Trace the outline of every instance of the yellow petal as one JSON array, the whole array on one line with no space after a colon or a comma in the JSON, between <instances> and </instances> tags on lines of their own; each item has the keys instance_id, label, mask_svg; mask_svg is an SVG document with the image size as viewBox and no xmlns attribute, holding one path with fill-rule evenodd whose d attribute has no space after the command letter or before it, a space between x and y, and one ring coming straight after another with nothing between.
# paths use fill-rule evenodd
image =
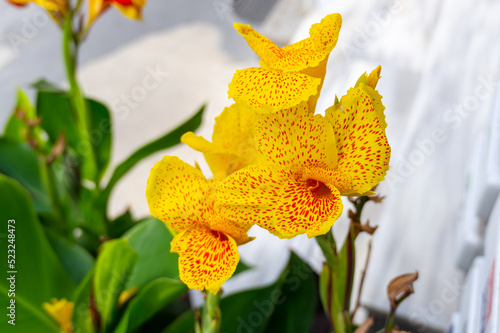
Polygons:
<instances>
[{"instance_id":1,"label":"yellow petal","mask_svg":"<svg viewBox=\"0 0 500 333\"><path fill-rule=\"evenodd\" d=\"M334 48L337 42L339 33L342 23L342 19L341 15L336 13L337 14L331 14L322 19L320 23L313 24L310 30L310 37L313 41L318 51L322 51L328 53Z\"/></svg>"},{"instance_id":2,"label":"yellow petal","mask_svg":"<svg viewBox=\"0 0 500 333\"><path fill-rule=\"evenodd\" d=\"M264 163L254 164L237 172L224 179L217 191L216 204L216 209L221 216L231 221L237 221L242 224L250 225L255 224L278 236L281 236L274 228L274 220L275 210L278 205L280 195L286 180L291 177L291 171L278 169L269 164Z\"/></svg>"},{"instance_id":3,"label":"yellow petal","mask_svg":"<svg viewBox=\"0 0 500 333\"><path fill-rule=\"evenodd\" d=\"M254 139L254 132L255 112L254 110L239 103L236 103L225 109L215 120L215 124L212 138L213 144L203 138L195 135L191 131L182 136L181 141L187 144L192 148L203 153L206 160L215 178L221 179L240 169L241 169L254 162L257 157L257 151Z\"/></svg>"},{"instance_id":4,"label":"yellow petal","mask_svg":"<svg viewBox=\"0 0 500 333\"><path fill-rule=\"evenodd\" d=\"M350 89L347 94L341 98L340 103L326 110L326 116L333 126L337 140L338 157L339 157L338 171L352 178L352 189L348 191L342 191L341 195L358 195L366 192L383 180L388 169L391 151L384 130L376 113L371 97L366 91L366 86L362 85L359 87Z\"/></svg>"},{"instance_id":5,"label":"yellow petal","mask_svg":"<svg viewBox=\"0 0 500 333\"><path fill-rule=\"evenodd\" d=\"M318 67L321 63L321 69L306 73L315 77L324 78L326 69L326 61L330 53L336 45L342 22L340 14L332 14L323 18L321 22L313 25L310 29L310 37L291 45L282 48L282 54L279 60L270 65L271 68L286 71L302 72L307 69Z\"/></svg>"},{"instance_id":6,"label":"yellow petal","mask_svg":"<svg viewBox=\"0 0 500 333\"><path fill-rule=\"evenodd\" d=\"M171 244L171 251L179 254L179 268L180 278L189 288L199 290L207 290L214 294L218 292L225 281L232 276L239 261L239 256L235 240L222 232L214 231L209 228L203 226L197 225L177 235L173 240Z\"/></svg>"},{"instance_id":7,"label":"yellow petal","mask_svg":"<svg viewBox=\"0 0 500 333\"><path fill-rule=\"evenodd\" d=\"M50 11L62 13L66 13L67 11L67 7L68 5L66 0L33 0L34 3L47 10Z\"/></svg>"},{"instance_id":8,"label":"yellow petal","mask_svg":"<svg viewBox=\"0 0 500 333\"><path fill-rule=\"evenodd\" d=\"M89 0L88 3L88 16L87 25L89 26L109 7L109 3L104 0Z\"/></svg>"},{"instance_id":9,"label":"yellow petal","mask_svg":"<svg viewBox=\"0 0 500 333\"><path fill-rule=\"evenodd\" d=\"M121 307L137 293L138 289L138 287L137 286L133 286L133 287L120 293L119 297L118 302L119 307Z\"/></svg>"},{"instance_id":10,"label":"yellow petal","mask_svg":"<svg viewBox=\"0 0 500 333\"><path fill-rule=\"evenodd\" d=\"M314 191L310 189L311 183L294 179L289 179L284 188L280 198L280 202L275 215L275 229L280 233L282 238L291 238L301 234L306 233L309 238L324 234L330 230L333 224L342 213L343 206L339 191L333 186L315 182L313 183L316 188Z\"/></svg>"},{"instance_id":11,"label":"yellow petal","mask_svg":"<svg viewBox=\"0 0 500 333\"><path fill-rule=\"evenodd\" d=\"M72 317L74 306L74 302L69 302L64 298L59 300L55 298L52 298L50 303L43 303L42 305L44 310L57 322L64 333L68 333L73 332Z\"/></svg>"},{"instance_id":12,"label":"yellow petal","mask_svg":"<svg viewBox=\"0 0 500 333\"><path fill-rule=\"evenodd\" d=\"M142 8L145 4L144 0L135 1L131 1L131 3L129 4L121 4L120 1L114 0L116 1L111 1L114 7L115 7L125 16L131 19L136 20L142 20Z\"/></svg>"},{"instance_id":13,"label":"yellow petal","mask_svg":"<svg viewBox=\"0 0 500 333\"><path fill-rule=\"evenodd\" d=\"M233 160L237 160L238 156L231 152L215 145L204 138L196 135L192 132L187 132L181 137L181 141L193 149L203 153L206 161L210 168L214 177L214 178L221 179L228 175L228 167Z\"/></svg>"},{"instance_id":14,"label":"yellow petal","mask_svg":"<svg viewBox=\"0 0 500 333\"><path fill-rule=\"evenodd\" d=\"M332 127L328 120L320 115L314 116L310 115L306 103L302 103L298 106L293 108L282 110L276 113L259 115L256 127L256 133L257 147L264 157L270 162L284 168L295 169L299 169L310 165L327 167L332 169L336 167L337 161L336 141L334 132Z\"/></svg>"},{"instance_id":15,"label":"yellow petal","mask_svg":"<svg viewBox=\"0 0 500 333\"><path fill-rule=\"evenodd\" d=\"M380 79L381 67L379 64L368 76L367 79L367 85L373 89L375 89L379 79Z\"/></svg>"},{"instance_id":16,"label":"yellow petal","mask_svg":"<svg viewBox=\"0 0 500 333\"><path fill-rule=\"evenodd\" d=\"M304 74L294 73L287 73L275 70L258 68L251 68L243 70L237 70L229 86L228 96L236 101L242 101L256 109L260 109L262 105L266 105L276 110L288 108L295 106L304 101L306 101L312 96L318 94L318 88L321 83L321 79L315 78Z\"/></svg>"},{"instance_id":17,"label":"yellow petal","mask_svg":"<svg viewBox=\"0 0 500 333\"><path fill-rule=\"evenodd\" d=\"M281 49L268 39L257 32L249 25L245 25L240 23L235 23L234 28L244 37L248 44L252 49L261 59L266 65L272 64L282 57L282 53Z\"/></svg>"},{"instance_id":18,"label":"yellow petal","mask_svg":"<svg viewBox=\"0 0 500 333\"><path fill-rule=\"evenodd\" d=\"M151 215L159 219L177 232L181 232L190 227L196 224L208 224L208 218L205 214L206 207L205 202L209 193L209 186L207 180L199 170L182 161L176 157L166 156L159 162L157 162L151 170L147 184L146 195Z\"/></svg>"},{"instance_id":19,"label":"yellow petal","mask_svg":"<svg viewBox=\"0 0 500 333\"><path fill-rule=\"evenodd\" d=\"M326 233L331 227L342 211L342 205L339 192L332 184L320 184L317 190L310 190L311 183L308 177L304 178L305 174L275 167L268 163L261 163L246 168L237 172L225 179L217 195L217 204L220 210L220 214L229 220L244 221L255 224L267 230L271 233L281 238L291 238L304 233L311 237Z\"/></svg>"}]
</instances>

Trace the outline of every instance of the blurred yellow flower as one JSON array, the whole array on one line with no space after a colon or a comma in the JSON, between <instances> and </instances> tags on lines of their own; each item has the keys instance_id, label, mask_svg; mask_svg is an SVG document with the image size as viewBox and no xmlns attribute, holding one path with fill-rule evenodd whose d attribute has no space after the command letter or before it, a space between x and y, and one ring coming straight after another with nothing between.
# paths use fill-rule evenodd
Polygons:
<instances>
[{"instance_id":1,"label":"blurred yellow flower","mask_svg":"<svg viewBox=\"0 0 500 333\"><path fill-rule=\"evenodd\" d=\"M381 97L372 87L360 81L357 86L349 90L346 96L342 97L339 103L326 110L326 117L319 115L313 116L305 101L293 108L257 115L256 136L257 148L263 156L262 161L232 174L223 181L217 193L217 208L225 218L242 223L257 224L281 238L291 238L299 234L306 233L309 238L326 233L342 212L341 195L358 195L367 194L376 185L383 180L388 169L390 150L385 133L386 124L383 118L383 106L380 101ZM376 85L377 71L359 80Z\"/></svg>"},{"instance_id":2,"label":"blurred yellow flower","mask_svg":"<svg viewBox=\"0 0 500 333\"><path fill-rule=\"evenodd\" d=\"M69 302L64 298L60 300L52 298L50 303L43 303L43 308L59 325L62 333L73 333L72 317L74 306L74 302Z\"/></svg>"},{"instance_id":3,"label":"blurred yellow flower","mask_svg":"<svg viewBox=\"0 0 500 333\"><path fill-rule=\"evenodd\" d=\"M89 0L89 10L88 25L91 25L95 20L100 15L111 5L118 9L122 14L131 19L138 20L142 20L142 8L146 5L146 0Z\"/></svg>"},{"instance_id":4,"label":"blurred yellow flower","mask_svg":"<svg viewBox=\"0 0 500 333\"><path fill-rule=\"evenodd\" d=\"M310 37L291 45L280 48L247 25L236 23L235 28L246 40L249 45L261 59L260 68L250 68L237 71L229 85L229 97L237 101L242 101L259 110L263 104L271 107L270 111L290 108L304 101L308 101L310 110L314 110L316 102L319 96L326 72L327 61L330 53L336 45L342 21L340 14L332 14L323 18L321 22L313 25L310 29Z\"/></svg>"},{"instance_id":5,"label":"blurred yellow flower","mask_svg":"<svg viewBox=\"0 0 500 333\"><path fill-rule=\"evenodd\" d=\"M192 289L202 290L206 289L214 294L218 292L222 285L235 271L239 258L237 246L246 243L252 239L246 234L250 226L237 224L223 218L215 211L214 202L214 188L219 185L217 180L207 180L199 170L185 163L176 157L166 156L161 161L156 163L152 169L148 179L146 195L151 215L161 220L172 230L178 233L171 242L171 252L179 253L179 271L181 280Z\"/></svg>"},{"instance_id":6,"label":"blurred yellow flower","mask_svg":"<svg viewBox=\"0 0 500 333\"><path fill-rule=\"evenodd\" d=\"M6 0L12 4L19 6L24 6L28 4L30 2L32 2L45 9L52 12L66 13L67 11L68 5L66 0Z\"/></svg>"},{"instance_id":7,"label":"blurred yellow flower","mask_svg":"<svg viewBox=\"0 0 500 333\"><path fill-rule=\"evenodd\" d=\"M235 103L229 107L225 108L221 114L215 118L215 123L212 138L212 144L201 136L197 136L192 132L185 133L182 137L181 141L197 151L202 152L212 172L214 178L221 179L253 163L257 157L257 150L255 145L254 136L255 111L241 103Z\"/></svg>"},{"instance_id":8,"label":"blurred yellow flower","mask_svg":"<svg viewBox=\"0 0 500 333\"><path fill-rule=\"evenodd\" d=\"M120 293L118 300L118 304L120 308L121 307L126 304L129 300L137 294L137 291L140 289L136 286L131 287L131 288Z\"/></svg>"}]
</instances>

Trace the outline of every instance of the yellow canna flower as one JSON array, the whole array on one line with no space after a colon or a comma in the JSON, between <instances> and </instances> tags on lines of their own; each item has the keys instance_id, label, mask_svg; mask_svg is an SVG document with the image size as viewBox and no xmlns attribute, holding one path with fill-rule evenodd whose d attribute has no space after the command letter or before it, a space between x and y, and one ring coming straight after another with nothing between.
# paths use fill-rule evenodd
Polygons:
<instances>
[{"instance_id":1,"label":"yellow canna flower","mask_svg":"<svg viewBox=\"0 0 500 333\"><path fill-rule=\"evenodd\" d=\"M281 238L291 238L299 234L306 233L309 238L326 233L342 212L341 195L359 195L366 194L383 179L388 169L390 150L385 133L385 123L380 120L378 113L383 114L380 100L381 96L372 88L360 82L358 87L352 88L337 104L326 111L326 117L311 114L305 101L295 107L274 113L262 114L257 116L256 135L257 148L263 156L263 160L231 175L224 180L217 193L217 208L225 218L242 223L256 224L268 230Z\"/></svg>"},{"instance_id":2,"label":"yellow canna flower","mask_svg":"<svg viewBox=\"0 0 500 333\"><path fill-rule=\"evenodd\" d=\"M146 5L146 0L89 0L89 11L88 24L89 26L111 5L118 9L122 14L131 19L138 20L142 20L142 8Z\"/></svg>"},{"instance_id":3,"label":"yellow canna flower","mask_svg":"<svg viewBox=\"0 0 500 333\"><path fill-rule=\"evenodd\" d=\"M74 302L69 302L64 298L60 300L52 298L50 303L43 303L43 308L59 325L62 333L73 333L72 317L74 306Z\"/></svg>"},{"instance_id":4,"label":"yellow canna flower","mask_svg":"<svg viewBox=\"0 0 500 333\"><path fill-rule=\"evenodd\" d=\"M212 144L201 136L197 136L192 132L187 132L182 136L181 141L197 151L202 152L215 178L222 179L236 171L245 167L253 163L257 157L257 150L255 145L254 136L255 111L252 109L240 103L236 103L224 109L222 113L215 119L215 124L212 139Z\"/></svg>"},{"instance_id":5,"label":"yellow canna flower","mask_svg":"<svg viewBox=\"0 0 500 333\"><path fill-rule=\"evenodd\" d=\"M326 110L325 115L329 122L333 125L337 142L337 150L339 161L338 170L347 175L351 180L351 188L340 194L352 196L365 194L378 183L383 180L388 169L391 150L385 134L386 122L385 123L384 107L381 101L382 96L370 86L362 82L363 75L355 87L350 89L341 99L339 103ZM365 79L369 79L375 71L381 72L379 67ZM374 88L377 83L372 81Z\"/></svg>"},{"instance_id":6,"label":"yellow canna flower","mask_svg":"<svg viewBox=\"0 0 500 333\"><path fill-rule=\"evenodd\" d=\"M118 300L118 303L119 307L123 307L129 300L137 294L137 291L140 289L136 286L133 286L133 287L120 293Z\"/></svg>"},{"instance_id":7,"label":"yellow canna flower","mask_svg":"<svg viewBox=\"0 0 500 333\"><path fill-rule=\"evenodd\" d=\"M53 12L58 12L63 14L67 12L67 7L68 5L66 0L6 0L9 2L17 6L24 6L28 4L30 2L32 2L45 9L48 11Z\"/></svg>"},{"instance_id":8,"label":"yellow canna flower","mask_svg":"<svg viewBox=\"0 0 500 333\"><path fill-rule=\"evenodd\" d=\"M250 225L243 226L223 218L215 211L214 200L214 190L219 182L215 180L207 180L199 170L187 164L175 157L165 156L161 161L155 164L148 179L146 194L151 214L161 220L170 228L178 233L171 242L171 252L179 253L179 271L181 280L192 289L207 290L214 294L218 292L222 285L235 271L239 258L237 246L252 240L247 234Z\"/></svg>"},{"instance_id":9,"label":"yellow canna flower","mask_svg":"<svg viewBox=\"0 0 500 333\"><path fill-rule=\"evenodd\" d=\"M310 37L294 44L280 48L266 38L255 31L249 25L235 24L235 28L246 40L249 45L261 59L261 68L251 68L237 71L229 85L229 97L237 101L242 101L259 110L263 104L271 107L270 111L290 108L304 101L308 101L310 110L314 110L325 77L327 61L330 53L336 45L342 21L340 14L332 14L323 18L321 22L313 25L310 30Z\"/></svg>"}]
</instances>

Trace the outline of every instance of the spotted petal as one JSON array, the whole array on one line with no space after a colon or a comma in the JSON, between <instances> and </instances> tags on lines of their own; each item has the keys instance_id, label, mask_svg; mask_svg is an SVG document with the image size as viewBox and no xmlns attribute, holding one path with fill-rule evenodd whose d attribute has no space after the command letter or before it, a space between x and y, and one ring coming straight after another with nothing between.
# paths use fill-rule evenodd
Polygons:
<instances>
[{"instance_id":1,"label":"spotted petal","mask_svg":"<svg viewBox=\"0 0 500 333\"><path fill-rule=\"evenodd\" d=\"M264 105L270 106L273 109L277 110L289 108L295 106L304 101L306 101L312 96L318 94L318 88L321 83L321 79L298 73L288 73L266 68L250 68L236 71L230 84L228 93L229 97L237 101L241 101L258 110Z\"/></svg>"},{"instance_id":2,"label":"spotted petal","mask_svg":"<svg viewBox=\"0 0 500 333\"><path fill-rule=\"evenodd\" d=\"M276 113L259 115L256 128L256 133L257 147L264 157L270 162L289 169L300 169L307 166L324 166L332 169L336 167L337 158L335 134L329 121L320 115L310 115L306 103L302 103L296 107L279 111Z\"/></svg>"},{"instance_id":3,"label":"spotted petal","mask_svg":"<svg viewBox=\"0 0 500 333\"><path fill-rule=\"evenodd\" d=\"M348 191L341 192L342 195L359 195L367 192L374 186L383 180L388 169L390 155L391 151L383 128L377 115L371 96L367 93L366 86L362 84L355 88L351 88L346 95L341 98L340 103L326 110L326 116L333 126L336 134L339 162L337 170L352 178L352 188Z\"/></svg>"},{"instance_id":4,"label":"spotted petal","mask_svg":"<svg viewBox=\"0 0 500 333\"><path fill-rule=\"evenodd\" d=\"M205 202L209 193L209 185L206 179L199 170L182 161L178 157L165 156L161 161L156 163L152 169L147 184L146 195L151 215L161 220L168 226L178 232L182 232L196 224L204 224L208 225L208 218L205 216L206 208Z\"/></svg>"},{"instance_id":5,"label":"spotted petal","mask_svg":"<svg viewBox=\"0 0 500 333\"><path fill-rule=\"evenodd\" d=\"M339 192L334 186L324 184L320 182L313 182L315 189L311 189L311 183L295 179L289 179L284 187L280 197L280 201L275 214L275 228L282 238L291 238L301 234L306 233L309 238L324 234L330 230L333 224L341 214L343 207Z\"/></svg>"},{"instance_id":6,"label":"spotted petal","mask_svg":"<svg viewBox=\"0 0 500 333\"><path fill-rule=\"evenodd\" d=\"M221 114L215 120L215 125L211 143L201 137L189 132L182 136L181 141L187 144L192 148L203 153L206 160L212 171L214 178L221 179L242 168L254 162L257 157L257 151L254 139L254 132L255 112L254 110L239 103L235 103L228 108L225 108Z\"/></svg>"},{"instance_id":7,"label":"spotted petal","mask_svg":"<svg viewBox=\"0 0 500 333\"><path fill-rule=\"evenodd\" d=\"M180 278L189 288L199 290L207 290L215 295L218 292L223 284L234 272L239 261L239 255L237 249L237 245L234 239L222 232L212 230L206 226L196 225L175 236L171 244L171 252L179 253L179 268Z\"/></svg>"}]
</instances>

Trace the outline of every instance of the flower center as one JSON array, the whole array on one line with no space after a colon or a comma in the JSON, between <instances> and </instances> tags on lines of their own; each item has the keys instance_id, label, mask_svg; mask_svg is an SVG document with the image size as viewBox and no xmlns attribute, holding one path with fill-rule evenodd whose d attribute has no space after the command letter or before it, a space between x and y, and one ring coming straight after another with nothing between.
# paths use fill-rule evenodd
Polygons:
<instances>
[{"instance_id":1,"label":"flower center","mask_svg":"<svg viewBox=\"0 0 500 333\"><path fill-rule=\"evenodd\" d=\"M212 235L217 238L218 238L219 241L223 242L228 240L227 236L222 232L214 230L211 230Z\"/></svg>"},{"instance_id":2,"label":"flower center","mask_svg":"<svg viewBox=\"0 0 500 333\"><path fill-rule=\"evenodd\" d=\"M323 197L330 196L332 195L331 191L323 182L313 179L309 179L306 181L306 185L307 189L317 197Z\"/></svg>"}]
</instances>

